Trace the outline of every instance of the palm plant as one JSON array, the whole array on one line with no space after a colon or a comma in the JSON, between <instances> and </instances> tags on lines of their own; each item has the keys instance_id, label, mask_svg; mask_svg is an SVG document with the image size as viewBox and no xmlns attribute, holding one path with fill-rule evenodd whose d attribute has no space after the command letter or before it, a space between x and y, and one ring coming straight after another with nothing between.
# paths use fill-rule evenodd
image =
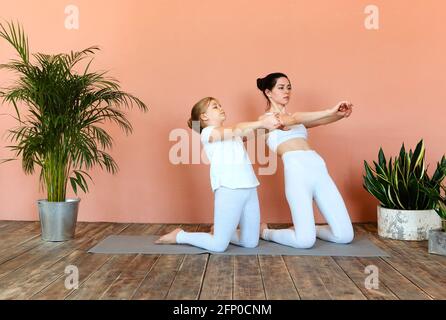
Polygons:
<instances>
[{"instance_id":1,"label":"palm plant","mask_svg":"<svg viewBox=\"0 0 446 320\"><path fill-rule=\"evenodd\" d=\"M132 108L135 104L141 111L147 111L147 106L136 97L121 90L117 80L106 76L106 72L89 72L89 68L98 47L93 46L79 52L64 53L52 55L39 53L30 55L27 37L22 27L13 23L7 23L6 25L0 24L0 36L12 45L19 55L18 59L11 60L6 64L1 64L0 68L14 72L19 77L13 86L0 91L3 102L12 104L15 109L19 126L9 131L9 138L15 144L8 147L14 151L16 156L22 156L22 167L26 174L33 174L36 166L40 167L40 183L47 193L47 200L51 202L65 202L68 180L70 180L73 191L77 194L79 188L87 193L88 189L86 177L91 178L86 171L97 165L113 174L117 171L118 167L115 161L105 150L112 148L112 137L99 125L109 121L116 123L127 134L132 133L132 127L121 107ZM81 73L75 70L79 63L88 58L89 62L83 67ZM22 105L26 106L26 118L22 119L20 109Z\"/></svg>"},{"instance_id":2,"label":"palm plant","mask_svg":"<svg viewBox=\"0 0 446 320\"><path fill-rule=\"evenodd\" d=\"M429 176L425 164L425 147L422 139L417 145L413 153L411 149L408 154L403 144L398 157L390 158L388 163L381 147L378 156L378 162L373 161L374 165L374 169L364 160L365 172L363 187L371 194L379 200L382 207L390 209L413 210L429 210L437 207L437 201L430 194L440 192L441 184L446 174L446 160L444 156L438 164L432 177Z\"/></svg>"}]
</instances>

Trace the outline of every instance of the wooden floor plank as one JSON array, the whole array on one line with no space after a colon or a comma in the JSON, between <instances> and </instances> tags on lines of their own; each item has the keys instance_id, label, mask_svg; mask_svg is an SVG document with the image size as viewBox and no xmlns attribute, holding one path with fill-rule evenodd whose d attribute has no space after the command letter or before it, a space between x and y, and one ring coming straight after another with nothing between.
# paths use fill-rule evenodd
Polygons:
<instances>
[{"instance_id":1,"label":"wooden floor plank","mask_svg":"<svg viewBox=\"0 0 446 320\"><path fill-rule=\"evenodd\" d=\"M13 221L0 220L0 233L2 229L9 225L13 224Z\"/></svg>"},{"instance_id":2,"label":"wooden floor plank","mask_svg":"<svg viewBox=\"0 0 446 320\"><path fill-rule=\"evenodd\" d=\"M211 224L196 225L190 224L154 224L78 223L76 239L61 243L51 243L40 240L40 222L0 221L0 239L5 240L0 247L0 299L199 299L242 300L289 299L446 299L446 278L443 271L446 266L446 257L433 255L427 253L427 242L413 242L389 240L379 237L376 232L376 224L354 224L355 236L366 236L391 256L382 258L289 256L252 256L202 255L145 255L141 254L117 255L89 254L87 250L109 235L114 234L133 235L164 234L180 227L187 231L209 232ZM80 284L78 291L65 289L65 267L73 264L79 268ZM365 289L365 266L376 266L379 273L379 289ZM270 224L272 228L286 228L286 224Z\"/></svg>"},{"instance_id":3,"label":"wooden floor plank","mask_svg":"<svg viewBox=\"0 0 446 320\"><path fill-rule=\"evenodd\" d=\"M212 225L213 224L200 224L198 230L197 228L197 232L206 232L206 233L210 232Z\"/></svg>"},{"instance_id":4,"label":"wooden floor plank","mask_svg":"<svg viewBox=\"0 0 446 320\"><path fill-rule=\"evenodd\" d=\"M315 268L319 273L319 277L321 278L331 297L331 299L350 300L365 300L366 298L361 291L356 285L345 273L331 257L323 256L312 257L310 256L306 256L305 259L311 259L315 264Z\"/></svg>"},{"instance_id":5,"label":"wooden floor plank","mask_svg":"<svg viewBox=\"0 0 446 320\"><path fill-rule=\"evenodd\" d=\"M67 300L98 300L102 295L112 284L122 272L122 269L132 263L135 258L135 254L122 254L111 256L109 260L98 269L81 284L79 288L66 297Z\"/></svg>"},{"instance_id":6,"label":"wooden floor plank","mask_svg":"<svg viewBox=\"0 0 446 320\"><path fill-rule=\"evenodd\" d=\"M427 247L428 245L427 240L421 241L406 241L389 239L381 237L377 234L377 228L376 224L363 224L362 227L367 233L373 235L375 242L387 247L391 248L392 252L396 252L396 253L409 256L417 261L417 265L423 269L428 273L430 273L435 276L439 272L443 270L446 263L446 256L430 254L429 255Z\"/></svg>"},{"instance_id":7,"label":"wooden floor plank","mask_svg":"<svg viewBox=\"0 0 446 320\"><path fill-rule=\"evenodd\" d=\"M222 255L210 255L206 271L200 296L199 298L203 300L229 300L233 298L234 263L234 256Z\"/></svg>"},{"instance_id":8,"label":"wooden floor plank","mask_svg":"<svg viewBox=\"0 0 446 320\"><path fill-rule=\"evenodd\" d=\"M23 221L19 222L11 222L7 224L7 225L0 229L0 234L2 237L2 239L4 239L11 235L26 234L32 232L36 232L34 231L40 232L41 226L40 227L40 222L36 221L31 221L29 222Z\"/></svg>"},{"instance_id":9,"label":"wooden floor plank","mask_svg":"<svg viewBox=\"0 0 446 320\"><path fill-rule=\"evenodd\" d=\"M331 299L331 295L325 286L318 270L314 266L314 262L306 256L284 256L283 258L285 262L297 290L302 300L314 300L312 299L326 300Z\"/></svg>"},{"instance_id":10,"label":"wooden floor plank","mask_svg":"<svg viewBox=\"0 0 446 320\"><path fill-rule=\"evenodd\" d=\"M175 277L184 259L184 255L161 255L158 259L153 267L144 279L133 295L131 299L142 300L160 300L165 299Z\"/></svg>"},{"instance_id":11,"label":"wooden floor plank","mask_svg":"<svg viewBox=\"0 0 446 320\"><path fill-rule=\"evenodd\" d=\"M23 227L19 230L12 232L0 232L1 236L0 247L0 252L8 250L10 251L12 247L13 248L21 244L34 238L40 237L41 231L40 223L33 222L28 225Z\"/></svg>"},{"instance_id":12,"label":"wooden floor plank","mask_svg":"<svg viewBox=\"0 0 446 320\"><path fill-rule=\"evenodd\" d=\"M406 300L428 300L432 298L422 290L385 261L381 258L363 258L361 257L357 259L365 266L373 265L378 268L379 279L380 287L382 283L400 299ZM382 243L374 241L372 238L379 237L375 232L369 232L370 223L354 224L355 232L358 236L366 236L383 250L387 252L388 251ZM391 255L391 250L387 253Z\"/></svg>"},{"instance_id":13,"label":"wooden floor plank","mask_svg":"<svg viewBox=\"0 0 446 320\"><path fill-rule=\"evenodd\" d=\"M24 299L32 296L36 293L49 285L63 274L65 266L73 264L78 258L78 254L73 252L85 243L90 243L96 236L102 232L101 228L106 228L102 230L107 230L109 224L98 225L97 228L89 229L83 237L61 243L47 251L46 253L24 265L0 279L0 298L13 298ZM10 289L21 287L20 297L11 296ZM13 260L20 260L21 256ZM1 267L9 263L0 265Z\"/></svg>"},{"instance_id":14,"label":"wooden floor plank","mask_svg":"<svg viewBox=\"0 0 446 320\"><path fill-rule=\"evenodd\" d=\"M186 255L169 290L166 299L171 300L195 300L199 297L203 279L207 264L209 254L201 254L197 255Z\"/></svg>"},{"instance_id":15,"label":"wooden floor plank","mask_svg":"<svg viewBox=\"0 0 446 320\"><path fill-rule=\"evenodd\" d=\"M3 226L0 230L0 235L3 237L8 234L12 233L16 233L14 232L24 229L22 228L28 226L31 224L37 223L34 221L6 221L4 227Z\"/></svg>"},{"instance_id":16,"label":"wooden floor plank","mask_svg":"<svg viewBox=\"0 0 446 320\"><path fill-rule=\"evenodd\" d=\"M46 269L38 268L29 272L29 274L24 274L23 272L10 275L2 279L0 285L0 299L21 299L19 300L27 299L33 296L35 292L40 290L47 286L59 277L59 272L64 272L66 266L71 265L72 262L79 258L80 252L75 250L73 253L55 262Z\"/></svg>"},{"instance_id":17,"label":"wooden floor plank","mask_svg":"<svg viewBox=\"0 0 446 320\"><path fill-rule=\"evenodd\" d=\"M199 255L186 255L177 273L167 294L166 299L172 300L187 299L191 300L194 299L198 299L200 292L209 254L203 254ZM182 229L187 232L196 232L200 225L180 225Z\"/></svg>"},{"instance_id":18,"label":"wooden floor plank","mask_svg":"<svg viewBox=\"0 0 446 320\"><path fill-rule=\"evenodd\" d=\"M34 262L40 260L42 261L42 257L49 256L61 247L76 247L76 244L81 241L85 241L85 238L93 235L96 230L94 224L84 226L86 227L80 231L76 239L65 242L47 242L40 239L35 239L39 244L36 246L32 247L32 250L27 250L29 246L25 246L25 250L18 250L19 255L14 256L15 250L13 254L2 258L0 262L0 280L7 275L17 270L26 265L33 265ZM107 227L108 224L101 224ZM0 289L1 287L1 280L0 282Z\"/></svg>"},{"instance_id":19,"label":"wooden floor plank","mask_svg":"<svg viewBox=\"0 0 446 320\"><path fill-rule=\"evenodd\" d=\"M155 255L137 254L132 262L124 269L110 286L101 296L100 299L111 300L123 300L130 299L134 294L158 259L160 255ZM157 234L162 227L162 224L152 225L143 224L128 227L123 233L129 235L150 235Z\"/></svg>"},{"instance_id":20,"label":"wooden floor plank","mask_svg":"<svg viewBox=\"0 0 446 320\"><path fill-rule=\"evenodd\" d=\"M230 296L234 299L241 300L258 300L265 299L265 295L257 256L238 256L210 255L200 298L205 300L218 299L231 299ZM200 232L209 232L212 224L201 224L198 230Z\"/></svg>"},{"instance_id":21,"label":"wooden floor plank","mask_svg":"<svg viewBox=\"0 0 446 320\"><path fill-rule=\"evenodd\" d=\"M302 299L330 299L353 300L362 300L366 298L355 284L331 257L327 256L286 256L284 258L297 289Z\"/></svg>"},{"instance_id":22,"label":"wooden floor plank","mask_svg":"<svg viewBox=\"0 0 446 320\"><path fill-rule=\"evenodd\" d=\"M157 231L157 235L159 235L161 236L166 234L176 229L181 227L181 224L163 224L159 230Z\"/></svg>"},{"instance_id":23,"label":"wooden floor plank","mask_svg":"<svg viewBox=\"0 0 446 320\"><path fill-rule=\"evenodd\" d=\"M198 224L183 224L179 227L182 229L186 232L197 232L198 229L200 225Z\"/></svg>"},{"instance_id":24,"label":"wooden floor plank","mask_svg":"<svg viewBox=\"0 0 446 320\"><path fill-rule=\"evenodd\" d=\"M387 263L383 259L379 258L357 258L364 266L371 265L375 265L378 269L379 280L380 288L382 283L391 291L401 300L430 300L431 298L426 294L418 287Z\"/></svg>"},{"instance_id":25,"label":"wooden floor plank","mask_svg":"<svg viewBox=\"0 0 446 320\"><path fill-rule=\"evenodd\" d=\"M234 289L233 298L237 300L265 300L266 298L263 283L260 267L259 260L257 256L253 255L251 256L234 256Z\"/></svg>"},{"instance_id":26,"label":"wooden floor plank","mask_svg":"<svg viewBox=\"0 0 446 320\"><path fill-rule=\"evenodd\" d=\"M342 269L345 273L356 285L367 299L372 300L398 300L398 298L386 285L383 281L379 281L380 277L382 278L383 275L379 273L379 268L374 262L380 259L365 259L361 260L357 258L351 257L332 257L336 262ZM374 266L378 269L377 279L377 283L378 287L376 288L372 287L375 283L372 284L369 280L368 285L366 285L366 280L370 273L366 273L366 268L369 266Z\"/></svg>"},{"instance_id":27,"label":"wooden floor plank","mask_svg":"<svg viewBox=\"0 0 446 320\"><path fill-rule=\"evenodd\" d=\"M200 299L231 299L233 294L233 277L234 257L221 255L205 255L210 257L206 271L206 275L203 281L203 287L200 295ZM191 297L195 298L196 288L190 292L187 292L183 289L179 290L178 288L188 287L181 284L191 276L195 277L197 281L201 281L201 276L197 275L195 272L189 276L187 272L183 275L180 271L174 282L168 295L168 298L174 298ZM200 225L199 232L209 232L211 225ZM199 269L205 263L206 259L195 259L200 262L195 262L196 266ZM187 259L183 262L187 264ZM180 283L180 286L175 284Z\"/></svg>"},{"instance_id":28,"label":"wooden floor plank","mask_svg":"<svg viewBox=\"0 0 446 320\"><path fill-rule=\"evenodd\" d=\"M135 259L130 262L125 270L121 272L115 280L100 297L100 299L111 300L125 300L129 299L133 296L140 285L159 257L158 255L151 255L139 254Z\"/></svg>"},{"instance_id":29,"label":"wooden floor plank","mask_svg":"<svg viewBox=\"0 0 446 320\"><path fill-rule=\"evenodd\" d=\"M184 258L184 255L161 255L155 262L149 271L144 277L130 298L134 299L164 299L166 296L173 281ZM181 227L179 224L167 224L160 227L156 234L163 235ZM198 225L190 227L192 231L197 230Z\"/></svg>"},{"instance_id":30,"label":"wooden floor plank","mask_svg":"<svg viewBox=\"0 0 446 320\"><path fill-rule=\"evenodd\" d=\"M273 229L287 229L293 227L293 224L289 223L268 223L268 228Z\"/></svg>"},{"instance_id":31,"label":"wooden floor plank","mask_svg":"<svg viewBox=\"0 0 446 320\"><path fill-rule=\"evenodd\" d=\"M17 257L13 257L12 259L8 259L0 264L0 281L4 277L18 269L26 265L30 265L35 261L40 259L44 256L47 256L49 252L54 251L57 247L63 245L60 243L55 243L45 242L36 247L32 250L25 251L25 252Z\"/></svg>"},{"instance_id":32,"label":"wooden floor plank","mask_svg":"<svg viewBox=\"0 0 446 320\"><path fill-rule=\"evenodd\" d=\"M439 275L434 273L432 270L428 270L421 262L417 260L413 252L409 251L403 251L398 248L396 243L382 238L377 235L375 235L369 238L377 244L391 255L391 257L383 257L384 260L396 270L422 290L430 297L434 299L445 299L446 295L446 289L439 279Z\"/></svg>"},{"instance_id":33,"label":"wooden floor plank","mask_svg":"<svg viewBox=\"0 0 446 320\"><path fill-rule=\"evenodd\" d=\"M39 290L35 290L31 298L37 300L62 300L74 293L78 289L70 289L65 286L66 277L65 270L66 264L62 264L59 268L55 268L56 278L50 284ZM79 287L95 272L113 257L110 255L100 254L98 255L88 254L83 250L75 250L72 255L76 254L77 258L72 260L69 264L78 267L79 277Z\"/></svg>"},{"instance_id":34,"label":"wooden floor plank","mask_svg":"<svg viewBox=\"0 0 446 320\"><path fill-rule=\"evenodd\" d=\"M297 292L290 275L287 269L284 261L281 256L265 256L258 256L266 297L269 300L295 300L300 298Z\"/></svg>"},{"instance_id":35,"label":"wooden floor plank","mask_svg":"<svg viewBox=\"0 0 446 320\"><path fill-rule=\"evenodd\" d=\"M402 241L389 239L385 239L378 236L375 237L383 241L395 251L397 251L402 254L408 254L419 262L420 267L424 269L425 271L434 275L443 272L446 261L446 256L433 255L428 253L427 244L428 241ZM376 235L377 233L377 229L376 225L370 224L365 224L364 227L371 232ZM438 280L443 282L446 287L446 277L443 277Z\"/></svg>"},{"instance_id":36,"label":"wooden floor plank","mask_svg":"<svg viewBox=\"0 0 446 320\"><path fill-rule=\"evenodd\" d=\"M313 259L308 256L288 256L284 258L286 263L298 291L302 299L307 300L314 300L312 299L325 300L336 298L335 294L333 290L336 286L330 278L337 278L324 275L326 272L321 272L320 259ZM347 279L347 275L343 276L341 271L341 277L345 279L351 291L355 292L359 299L363 299L364 295L358 294L357 289L353 283ZM366 232L359 230L355 229L355 236L358 237ZM335 266L333 269L339 274L340 270ZM327 277L331 280L327 284L325 280ZM343 294L341 297L352 298ZM333 262L328 259L329 263L333 264Z\"/></svg>"},{"instance_id":37,"label":"wooden floor plank","mask_svg":"<svg viewBox=\"0 0 446 320\"><path fill-rule=\"evenodd\" d=\"M34 235L30 235L30 237L22 242L18 242L11 246L0 251L0 264L12 259L44 243L41 237L40 233ZM78 222L77 224L75 237L77 238L82 237L84 232L90 228L92 228L92 225L84 222Z\"/></svg>"},{"instance_id":38,"label":"wooden floor plank","mask_svg":"<svg viewBox=\"0 0 446 320\"><path fill-rule=\"evenodd\" d=\"M64 277L61 277L56 281L36 295L33 299L90 299L88 298L98 299L104 292L108 290L108 287L100 286L101 281L112 281L112 285L115 279L110 280L107 276L114 274L118 277L122 270L117 270L117 265L121 266L126 269L134 265L133 260L139 255L132 255L124 261L133 261L128 265L122 263L119 264L120 260L109 261L115 256L104 254L95 254L87 253L87 249L91 247L104 238L109 235L116 234L150 234L157 231L160 227L159 225L135 224L131 224L126 227L122 224L117 224L118 229L110 229L105 233L95 239L87 245L84 245L81 257L76 263L80 273L80 294L75 290L64 291ZM93 284L97 286L96 291L90 296L84 290ZM108 275L104 277L98 276L98 271L101 270ZM96 273L96 277L89 279ZM113 267L113 270L109 270Z\"/></svg>"}]
</instances>

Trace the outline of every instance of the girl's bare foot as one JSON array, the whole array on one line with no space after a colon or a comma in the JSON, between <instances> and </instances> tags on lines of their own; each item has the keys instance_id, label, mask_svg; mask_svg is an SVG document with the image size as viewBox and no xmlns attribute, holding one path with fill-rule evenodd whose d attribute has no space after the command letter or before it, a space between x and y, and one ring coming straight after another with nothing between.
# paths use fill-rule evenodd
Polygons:
<instances>
[{"instance_id":1,"label":"girl's bare foot","mask_svg":"<svg viewBox=\"0 0 446 320\"><path fill-rule=\"evenodd\" d=\"M162 236L157 240L154 242L157 244L173 244L177 243L176 241L176 237L179 232L183 230L180 228L176 228L176 229Z\"/></svg>"}]
</instances>

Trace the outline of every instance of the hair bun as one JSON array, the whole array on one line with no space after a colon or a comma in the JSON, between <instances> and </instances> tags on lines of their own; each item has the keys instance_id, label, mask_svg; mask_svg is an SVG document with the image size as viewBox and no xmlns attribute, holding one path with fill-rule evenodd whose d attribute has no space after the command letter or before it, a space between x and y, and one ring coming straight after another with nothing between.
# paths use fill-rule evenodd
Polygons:
<instances>
[{"instance_id":1,"label":"hair bun","mask_svg":"<svg viewBox=\"0 0 446 320\"><path fill-rule=\"evenodd\" d=\"M264 80L262 78L258 78L257 81L257 86L259 90L263 91L264 89Z\"/></svg>"}]
</instances>

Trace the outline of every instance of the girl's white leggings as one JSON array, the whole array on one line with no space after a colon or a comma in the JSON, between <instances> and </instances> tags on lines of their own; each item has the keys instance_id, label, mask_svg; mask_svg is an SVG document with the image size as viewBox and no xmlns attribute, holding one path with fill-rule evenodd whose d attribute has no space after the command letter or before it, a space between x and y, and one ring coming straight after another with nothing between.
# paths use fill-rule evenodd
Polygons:
<instances>
[{"instance_id":1,"label":"girl's white leggings","mask_svg":"<svg viewBox=\"0 0 446 320\"><path fill-rule=\"evenodd\" d=\"M285 184L286 197L290 207L294 228L275 230L266 228L262 234L263 239L298 248L309 248L313 246L316 240L316 236L321 239L337 243L349 243L353 240L354 234L352 224L344 202L335 184L329 175L325 162L316 152L312 150L307 151L301 150L284 153L282 159L284 164ZM329 226L315 226L313 210L313 199L315 200L321 213L322 213Z\"/></svg>"},{"instance_id":2,"label":"girl's white leggings","mask_svg":"<svg viewBox=\"0 0 446 320\"><path fill-rule=\"evenodd\" d=\"M220 187L215 191L214 208L214 234L199 232L190 232L180 231L176 237L176 242L182 244L188 244L206 249L211 251L222 252L226 250L230 242L240 246L252 248L258 246L259 237L260 211L257 192L257 188L230 189L224 187ZM236 229L239 224L240 226L239 230Z\"/></svg>"}]
</instances>

